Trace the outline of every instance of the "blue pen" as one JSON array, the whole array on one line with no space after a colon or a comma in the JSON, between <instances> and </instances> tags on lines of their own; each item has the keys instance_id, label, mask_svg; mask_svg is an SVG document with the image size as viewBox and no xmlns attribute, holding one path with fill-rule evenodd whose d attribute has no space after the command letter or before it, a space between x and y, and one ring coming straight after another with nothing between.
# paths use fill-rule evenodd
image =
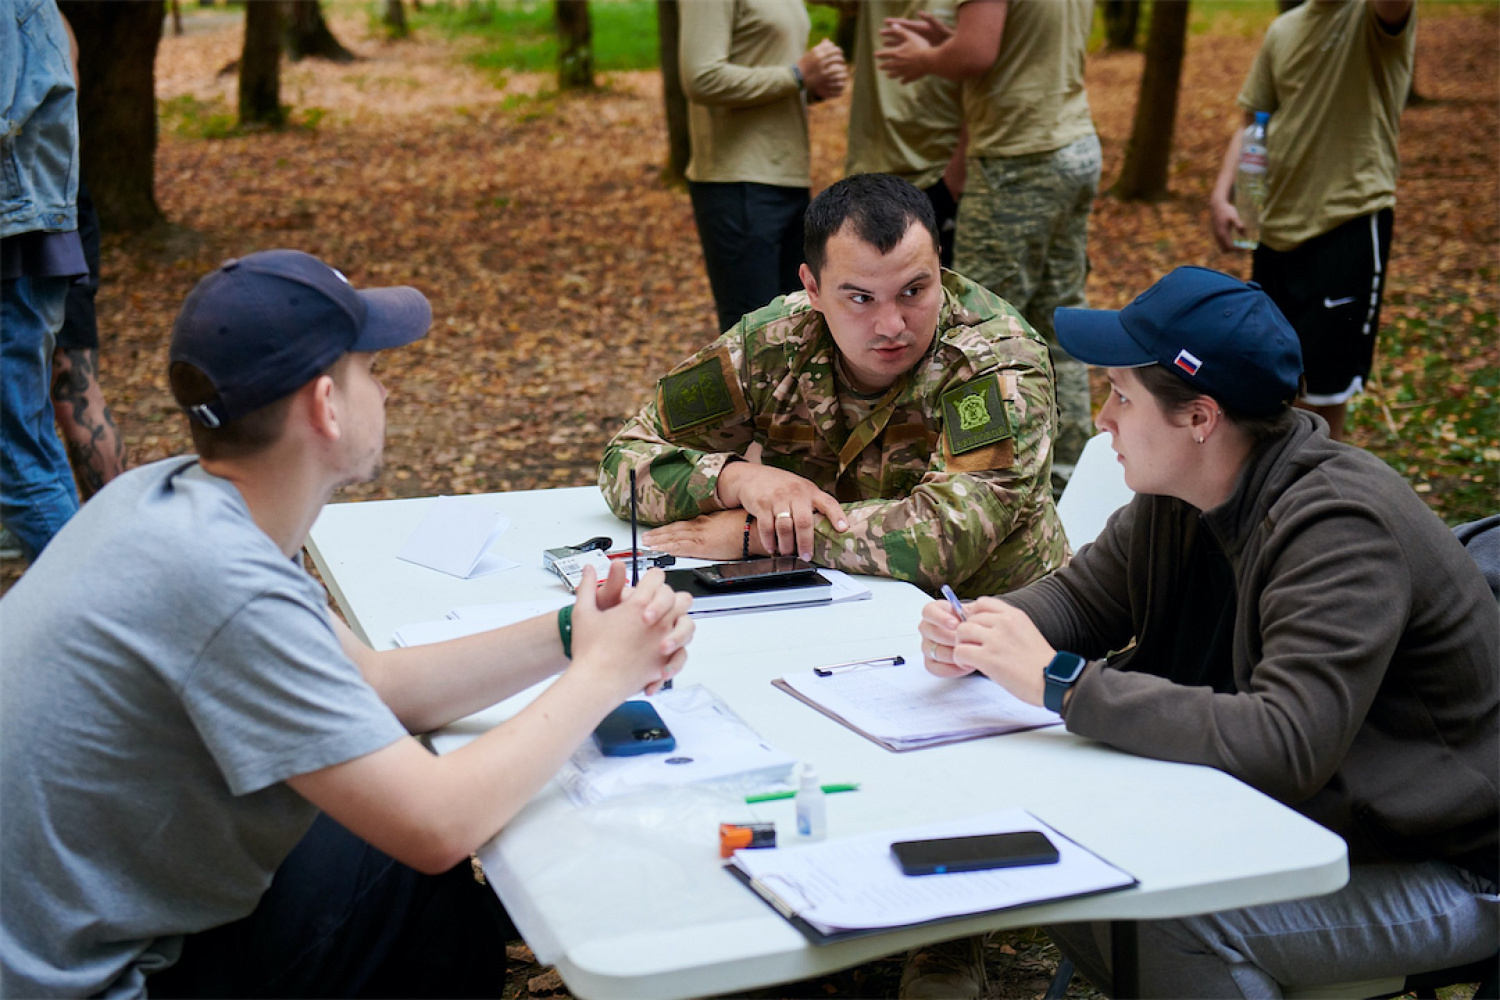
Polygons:
<instances>
[{"instance_id":1,"label":"blue pen","mask_svg":"<svg viewBox=\"0 0 1500 1000\"><path fill-rule=\"evenodd\" d=\"M941 592L950 604L955 614L961 622L967 621L967 615L961 603L952 589L949 585L945 584L941 586Z\"/></svg>"}]
</instances>

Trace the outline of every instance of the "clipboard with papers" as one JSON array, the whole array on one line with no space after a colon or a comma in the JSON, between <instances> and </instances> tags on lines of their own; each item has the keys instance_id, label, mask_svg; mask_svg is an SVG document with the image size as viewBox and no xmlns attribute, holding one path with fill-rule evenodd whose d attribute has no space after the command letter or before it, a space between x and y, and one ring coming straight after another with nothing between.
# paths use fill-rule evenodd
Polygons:
<instances>
[{"instance_id":1,"label":"clipboard with papers","mask_svg":"<svg viewBox=\"0 0 1500 1000\"><path fill-rule=\"evenodd\" d=\"M940 923L1037 904L1115 891L1139 884L1134 877L1017 807L986 814L770 851L742 850L735 852L725 869L797 928L811 943L820 945L906 927ZM906 877L890 853L895 841L1016 831L1034 829L1045 834L1059 850L1057 864Z\"/></svg>"},{"instance_id":2,"label":"clipboard with papers","mask_svg":"<svg viewBox=\"0 0 1500 1000\"><path fill-rule=\"evenodd\" d=\"M898 753L1060 724L1061 718L1049 710L1024 703L979 673L952 679L939 678L925 671L919 649L914 645L899 657L885 658L883 664L820 673L816 670L789 674L771 684L833 720L886 749ZM899 658L905 662L893 665L888 661Z\"/></svg>"}]
</instances>

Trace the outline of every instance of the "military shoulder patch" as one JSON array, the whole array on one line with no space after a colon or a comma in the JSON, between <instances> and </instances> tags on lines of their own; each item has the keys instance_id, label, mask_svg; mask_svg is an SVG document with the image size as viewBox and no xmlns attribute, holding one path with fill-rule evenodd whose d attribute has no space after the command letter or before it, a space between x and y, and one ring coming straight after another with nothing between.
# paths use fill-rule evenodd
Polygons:
<instances>
[{"instance_id":1,"label":"military shoulder patch","mask_svg":"<svg viewBox=\"0 0 1500 1000\"><path fill-rule=\"evenodd\" d=\"M658 383L658 408L668 435L676 435L701 426L723 422L733 416L746 414L748 409L738 378L732 367L728 349L722 345L699 362L665 377Z\"/></svg>"},{"instance_id":2,"label":"military shoulder patch","mask_svg":"<svg viewBox=\"0 0 1500 1000\"><path fill-rule=\"evenodd\" d=\"M948 391L942 397L944 428L948 452L954 456L1013 437L1013 432L1005 405L999 372L992 372Z\"/></svg>"}]
</instances>

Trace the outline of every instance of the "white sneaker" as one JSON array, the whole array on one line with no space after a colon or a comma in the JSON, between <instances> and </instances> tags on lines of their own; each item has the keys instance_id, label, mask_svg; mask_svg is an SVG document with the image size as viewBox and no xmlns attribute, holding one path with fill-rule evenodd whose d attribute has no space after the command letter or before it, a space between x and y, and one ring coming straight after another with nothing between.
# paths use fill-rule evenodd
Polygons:
<instances>
[{"instance_id":1,"label":"white sneaker","mask_svg":"<svg viewBox=\"0 0 1500 1000\"><path fill-rule=\"evenodd\" d=\"M7 528L0 526L0 559L19 559L24 555L19 542L15 535Z\"/></svg>"}]
</instances>

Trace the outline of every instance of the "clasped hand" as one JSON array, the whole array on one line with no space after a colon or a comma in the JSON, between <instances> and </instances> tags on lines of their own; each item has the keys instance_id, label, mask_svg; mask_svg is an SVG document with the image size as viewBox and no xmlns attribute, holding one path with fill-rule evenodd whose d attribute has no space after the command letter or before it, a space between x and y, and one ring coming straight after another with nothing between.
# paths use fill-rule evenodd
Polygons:
<instances>
[{"instance_id":1,"label":"clasped hand","mask_svg":"<svg viewBox=\"0 0 1500 1000\"><path fill-rule=\"evenodd\" d=\"M932 50L953 34L953 29L927 12L919 12L918 19L887 18L879 34L885 48L876 53L876 60L883 73L903 83L911 83L929 74L932 70L928 64Z\"/></svg>"},{"instance_id":2,"label":"clasped hand","mask_svg":"<svg viewBox=\"0 0 1500 1000\"><path fill-rule=\"evenodd\" d=\"M967 606L968 621L960 622L947 601L933 601L924 607L919 627L926 670L938 677L959 677L978 671L1000 684L1019 699L1033 705L1042 705L1045 685L1043 672L1056 652L1023 611L996 598L983 597Z\"/></svg>"},{"instance_id":3,"label":"clasped hand","mask_svg":"<svg viewBox=\"0 0 1500 1000\"><path fill-rule=\"evenodd\" d=\"M573 613L573 663L586 670L601 670L621 686L621 700L643 690L650 696L683 668L695 626L688 614L692 597L672 591L660 569L650 569L633 588L627 586L624 565L615 561L601 587L592 567L585 567L577 591L577 598Z\"/></svg>"}]
</instances>

